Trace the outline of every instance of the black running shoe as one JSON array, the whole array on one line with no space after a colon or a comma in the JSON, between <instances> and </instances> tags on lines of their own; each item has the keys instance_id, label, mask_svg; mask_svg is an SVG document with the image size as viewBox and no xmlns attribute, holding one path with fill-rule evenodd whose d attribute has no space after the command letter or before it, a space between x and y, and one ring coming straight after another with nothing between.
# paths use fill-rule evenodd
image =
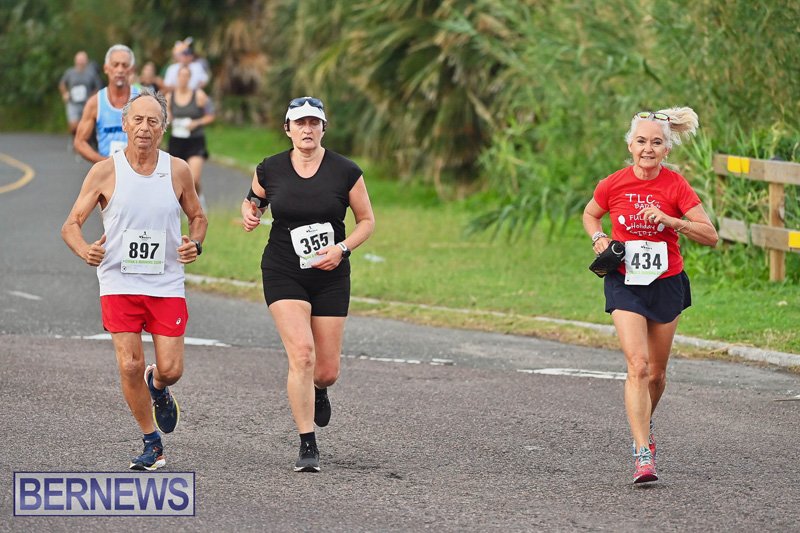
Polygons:
<instances>
[{"instance_id":1,"label":"black running shoe","mask_svg":"<svg viewBox=\"0 0 800 533\"><path fill-rule=\"evenodd\" d=\"M163 451L162 439L158 438L150 441L143 439L144 445L144 450L142 454L131 460L129 467L132 470L147 471L152 471L165 466L166 463Z\"/></svg>"},{"instance_id":2,"label":"black running shoe","mask_svg":"<svg viewBox=\"0 0 800 533\"><path fill-rule=\"evenodd\" d=\"M317 426L324 427L328 425L331 417L331 404L327 392L327 388L319 389L315 387L315 402L314 421Z\"/></svg>"},{"instance_id":3,"label":"black running shoe","mask_svg":"<svg viewBox=\"0 0 800 533\"><path fill-rule=\"evenodd\" d=\"M171 433L176 427L180 419L180 409L178 403L170 392L168 386L161 391L155 388L153 381L153 372L156 368L155 364L147 366L144 374L144 378L149 390L153 404L153 417L156 425L159 430L164 433Z\"/></svg>"},{"instance_id":4,"label":"black running shoe","mask_svg":"<svg viewBox=\"0 0 800 533\"><path fill-rule=\"evenodd\" d=\"M302 443L301 441L299 457L294 468L295 472L320 472L319 459L319 452L315 442Z\"/></svg>"}]
</instances>

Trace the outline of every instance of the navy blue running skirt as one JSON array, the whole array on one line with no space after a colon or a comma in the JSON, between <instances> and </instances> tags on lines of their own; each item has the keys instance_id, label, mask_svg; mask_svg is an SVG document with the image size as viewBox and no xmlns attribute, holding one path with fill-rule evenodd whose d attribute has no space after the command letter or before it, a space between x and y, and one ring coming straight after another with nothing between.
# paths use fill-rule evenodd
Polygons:
<instances>
[{"instance_id":1,"label":"navy blue running skirt","mask_svg":"<svg viewBox=\"0 0 800 533\"><path fill-rule=\"evenodd\" d=\"M674 276L657 279L647 286L633 285L624 285L624 275L615 270L604 277L604 289L606 300L605 312L610 313L617 309L633 312L659 323L670 323L685 309L691 305L691 297L690 282L687 274L683 271Z\"/></svg>"}]
</instances>

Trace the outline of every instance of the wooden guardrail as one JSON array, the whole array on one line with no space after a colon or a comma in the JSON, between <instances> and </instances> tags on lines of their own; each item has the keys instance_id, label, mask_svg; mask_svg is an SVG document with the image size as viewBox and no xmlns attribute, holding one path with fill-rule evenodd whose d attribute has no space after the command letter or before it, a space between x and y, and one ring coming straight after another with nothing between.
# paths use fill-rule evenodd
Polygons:
<instances>
[{"instance_id":1,"label":"wooden guardrail","mask_svg":"<svg viewBox=\"0 0 800 533\"><path fill-rule=\"evenodd\" d=\"M769 250L770 281L782 281L785 277L785 252L800 252L800 230L786 229L784 224L785 204L785 184L800 186L800 163L755 159L715 153L713 160L714 172L720 177L734 176L752 180L768 182L769 200L768 224L752 224L748 227L745 222L729 218L718 218L719 234L722 239L752 244Z\"/></svg>"}]
</instances>

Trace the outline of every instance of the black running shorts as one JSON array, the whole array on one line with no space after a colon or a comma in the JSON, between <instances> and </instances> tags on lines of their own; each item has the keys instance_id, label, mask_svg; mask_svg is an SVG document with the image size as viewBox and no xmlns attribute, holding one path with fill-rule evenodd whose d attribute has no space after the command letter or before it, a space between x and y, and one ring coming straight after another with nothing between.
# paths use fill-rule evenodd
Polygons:
<instances>
[{"instance_id":1,"label":"black running shorts","mask_svg":"<svg viewBox=\"0 0 800 533\"><path fill-rule=\"evenodd\" d=\"M288 274L262 268L262 277L264 297L268 306L277 301L288 299L308 301L312 307L311 316L330 316L343 317L348 315L350 296L350 276L342 276L294 277Z\"/></svg>"},{"instance_id":2,"label":"black running shorts","mask_svg":"<svg viewBox=\"0 0 800 533\"><path fill-rule=\"evenodd\" d=\"M691 294L689 278L683 271L674 276L657 279L647 286L631 285L624 285L624 275L617 271L613 271L604 277L604 288L606 300L605 312L610 313L617 309L633 312L659 323L670 323L685 309L691 305Z\"/></svg>"},{"instance_id":3,"label":"black running shorts","mask_svg":"<svg viewBox=\"0 0 800 533\"><path fill-rule=\"evenodd\" d=\"M207 160L209 155L206 146L206 140L204 135L199 137L179 138L171 137L168 144L168 152L173 156L177 157L186 161L190 158L196 156L200 156Z\"/></svg>"}]
</instances>

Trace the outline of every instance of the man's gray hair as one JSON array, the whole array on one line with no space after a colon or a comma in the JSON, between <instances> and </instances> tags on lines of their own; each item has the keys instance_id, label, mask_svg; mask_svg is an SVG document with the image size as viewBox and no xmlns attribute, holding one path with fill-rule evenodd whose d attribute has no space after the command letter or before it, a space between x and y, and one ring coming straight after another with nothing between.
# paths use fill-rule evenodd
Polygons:
<instances>
[{"instance_id":1,"label":"man's gray hair","mask_svg":"<svg viewBox=\"0 0 800 533\"><path fill-rule=\"evenodd\" d=\"M167 127L167 102L165 96L161 93L148 88L142 88L139 93L131 98L125 105L122 110L122 122L126 120L132 103L142 97L152 97L158 102L161 108L162 120L162 126L165 131Z\"/></svg>"},{"instance_id":2,"label":"man's gray hair","mask_svg":"<svg viewBox=\"0 0 800 533\"><path fill-rule=\"evenodd\" d=\"M109 48L105 56L104 64L109 64L110 58L113 53L119 51L123 51L128 53L130 58L130 67L133 67L135 64L135 56L132 50L127 46L123 44L115 44Z\"/></svg>"}]
</instances>

